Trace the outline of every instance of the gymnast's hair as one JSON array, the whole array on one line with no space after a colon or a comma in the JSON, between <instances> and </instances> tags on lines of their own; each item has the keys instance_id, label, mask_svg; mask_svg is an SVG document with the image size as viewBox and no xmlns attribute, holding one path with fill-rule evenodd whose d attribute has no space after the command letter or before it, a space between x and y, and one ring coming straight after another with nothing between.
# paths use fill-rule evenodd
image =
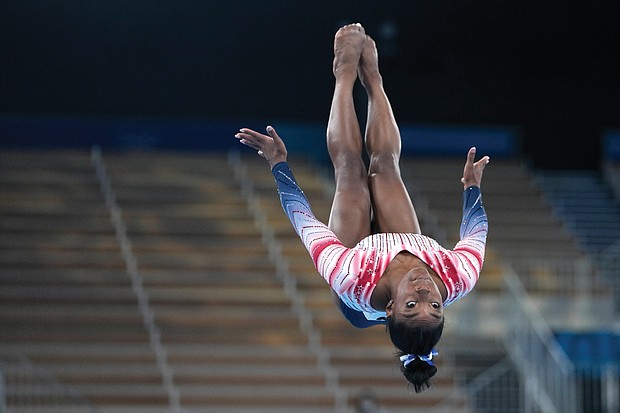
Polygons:
<instances>
[{"instance_id":1,"label":"gymnast's hair","mask_svg":"<svg viewBox=\"0 0 620 413\"><path fill-rule=\"evenodd\" d=\"M403 322L397 321L392 317L388 317L387 329L390 335L391 341L400 351L398 356L409 355L428 355L433 351L443 332L444 322L443 317L439 324L432 326L426 324L413 326ZM437 367L417 356L415 360L406 363L401 363L401 371L407 379L413 386L416 393L419 393L430 387L430 378L436 374Z\"/></svg>"}]
</instances>

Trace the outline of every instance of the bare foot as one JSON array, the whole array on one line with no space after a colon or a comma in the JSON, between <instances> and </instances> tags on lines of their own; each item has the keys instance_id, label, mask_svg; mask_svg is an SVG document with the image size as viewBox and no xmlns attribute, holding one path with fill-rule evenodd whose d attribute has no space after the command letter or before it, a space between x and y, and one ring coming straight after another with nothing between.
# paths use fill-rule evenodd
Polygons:
<instances>
[{"instance_id":1,"label":"bare foot","mask_svg":"<svg viewBox=\"0 0 620 413\"><path fill-rule=\"evenodd\" d=\"M358 68L358 76L363 86L368 90L377 82L381 82L382 80L379 70L378 61L378 54L375 42L370 36L366 35L366 41L364 42Z\"/></svg>"},{"instance_id":2,"label":"bare foot","mask_svg":"<svg viewBox=\"0 0 620 413\"><path fill-rule=\"evenodd\" d=\"M366 39L365 31L360 23L346 25L339 29L335 35L334 42L334 53L333 72L336 77L343 74L351 73L355 74L358 66L364 43Z\"/></svg>"}]
</instances>

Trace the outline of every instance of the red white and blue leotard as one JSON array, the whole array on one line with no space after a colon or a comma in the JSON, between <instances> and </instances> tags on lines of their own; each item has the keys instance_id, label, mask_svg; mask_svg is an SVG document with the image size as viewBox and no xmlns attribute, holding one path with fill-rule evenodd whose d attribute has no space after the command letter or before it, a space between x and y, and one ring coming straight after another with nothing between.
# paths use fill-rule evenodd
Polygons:
<instances>
[{"instance_id":1,"label":"red white and blue leotard","mask_svg":"<svg viewBox=\"0 0 620 413\"><path fill-rule=\"evenodd\" d=\"M436 272L445 284L447 291L447 296L443 303L444 307L463 297L473 289L478 279L483 264L488 226L487 217L482 202L481 193L479 187L470 187L464 191L463 218L460 229L460 240L452 250L445 249L433 239L420 234L404 233L377 233L364 238L353 248L346 248L328 227L317 219L312 212L308 200L298 185L287 163L282 161L272 168L282 206L295 230L308 250L317 270L337 294L344 305L352 310L363 313L367 320L381 320L385 318L385 312L373 308L370 302L371 296L379 280L394 257L402 251L407 251L420 259Z\"/></svg>"}]
</instances>

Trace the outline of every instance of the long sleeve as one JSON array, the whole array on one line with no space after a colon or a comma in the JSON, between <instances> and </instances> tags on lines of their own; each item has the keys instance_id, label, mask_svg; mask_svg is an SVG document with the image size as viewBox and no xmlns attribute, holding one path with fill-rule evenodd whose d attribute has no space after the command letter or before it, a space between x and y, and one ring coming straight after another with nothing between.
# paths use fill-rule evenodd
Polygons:
<instances>
[{"instance_id":1,"label":"long sleeve","mask_svg":"<svg viewBox=\"0 0 620 413\"><path fill-rule=\"evenodd\" d=\"M283 209L296 232L309 252L316 267L330 285L332 284L320 267L319 262L319 257L324 250L334 246L344 248L341 243L332 231L323 223L316 218L311 209L310 204L304 193L298 185L292 172L286 162L281 162L272 167L272 173L275 179L280 200Z\"/></svg>"},{"instance_id":2,"label":"long sleeve","mask_svg":"<svg viewBox=\"0 0 620 413\"><path fill-rule=\"evenodd\" d=\"M291 170L284 161L275 165L272 170L276 183L282 207L296 232L309 252L317 269L322 276L330 285L335 292L340 293L347 290L358 277L347 277L348 272L342 270L349 267L360 267L358 261L363 259L351 249L344 247L332 231L315 217L311 210L310 203L297 183ZM362 311L356 310L349 305L348 306L339 295L338 307L345 318L354 326L358 328L364 328L379 324L384 324L385 321L368 320Z\"/></svg>"},{"instance_id":3,"label":"long sleeve","mask_svg":"<svg viewBox=\"0 0 620 413\"><path fill-rule=\"evenodd\" d=\"M485 254L486 240L488 232L488 224L487 215L482 200L480 188L473 186L466 189L463 194L463 217L460 228L460 240L455 246L454 251L461 253L466 265L470 269L469 273L477 279L482 268Z\"/></svg>"}]
</instances>

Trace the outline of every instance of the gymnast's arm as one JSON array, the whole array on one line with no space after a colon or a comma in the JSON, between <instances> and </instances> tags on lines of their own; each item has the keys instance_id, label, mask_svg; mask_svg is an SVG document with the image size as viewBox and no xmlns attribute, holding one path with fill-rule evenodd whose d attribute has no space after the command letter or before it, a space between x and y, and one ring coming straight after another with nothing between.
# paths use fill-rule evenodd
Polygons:
<instances>
[{"instance_id":1,"label":"gymnast's arm","mask_svg":"<svg viewBox=\"0 0 620 413\"><path fill-rule=\"evenodd\" d=\"M487 156L482 157L479 161L475 162L476 148L471 148L468 153L461 181L464 185L463 202L463 217L460 228L460 240L453 250L469 254L467 261L472 267L472 274L476 274L476 280L481 270L484 259L487 234L488 234L488 221L485 209L482 201L482 197L480 188L484 169L491 159Z\"/></svg>"},{"instance_id":2,"label":"gymnast's arm","mask_svg":"<svg viewBox=\"0 0 620 413\"><path fill-rule=\"evenodd\" d=\"M293 174L286 161L287 153L285 145L274 129L270 126L266 128L269 136L259 133L247 128L243 128L235 136L243 144L257 150L259 155L267 160L271 168L276 184L282 207L295 230L309 252L318 271L332 287L332 278L334 274L333 259L337 259L339 255L348 251L329 228L315 217L311 210L309 201L298 185ZM329 259L319 258L324 251L329 251Z\"/></svg>"},{"instance_id":3,"label":"gymnast's arm","mask_svg":"<svg viewBox=\"0 0 620 413\"><path fill-rule=\"evenodd\" d=\"M291 170L286 162L286 147L273 128L268 127L267 131L270 136L263 135L250 129L244 128L235 136L240 142L257 150L259 155L268 161L275 179L282 206L295 230L308 250L318 271L332 287L332 293L338 308L346 319L355 327L364 328L379 324L385 324L385 321L367 320L362 312L351 309L341 300L333 289L332 283L336 276L339 258L350 250L343 245L329 228L315 217L311 210L309 201L299 187ZM321 252L326 252L320 260Z\"/></svg>"},{"instance_id":4,"label":"gymnast's arm","mask_svg":"<svg viewBox=\"0 0 620 413\"><path fill-rule=\"evenodd\" d=\"M345 253L349 250L342 245L333 232L325 225L316 219L312 213L307 199L297 184L286 162L280 162L273 167L272 172L276 181L282 205L293 226L311 255L316 267L327 282L331 285L335 275L334 263L338 262L338 257ZM379 324L385 324L385 321L368 320L362 312L350 308L339 298L337 293L332 288L332 294L338 308L344 317L354 326L358 328L365 328ZM318 259L322 252L329 249L325 256L330 256L332 259Z\"/></svg>"},{"instance_id":5,"label":"gymnast's arm","mask_svg":"<svg viewBox=\"0 0 620 413\"><path fill-rule=\"evenodd\" d=\"M481 270L485 254L486 240L488 232L488 221L485 209L482 200L480 188L476 186L471 186L464 191L463 196L463 216L460 228L460 241L455 245L454 252L466 252L473 255L466 261L475 267L473 273L479 274Z\"/></svg>"}]
</instances>

